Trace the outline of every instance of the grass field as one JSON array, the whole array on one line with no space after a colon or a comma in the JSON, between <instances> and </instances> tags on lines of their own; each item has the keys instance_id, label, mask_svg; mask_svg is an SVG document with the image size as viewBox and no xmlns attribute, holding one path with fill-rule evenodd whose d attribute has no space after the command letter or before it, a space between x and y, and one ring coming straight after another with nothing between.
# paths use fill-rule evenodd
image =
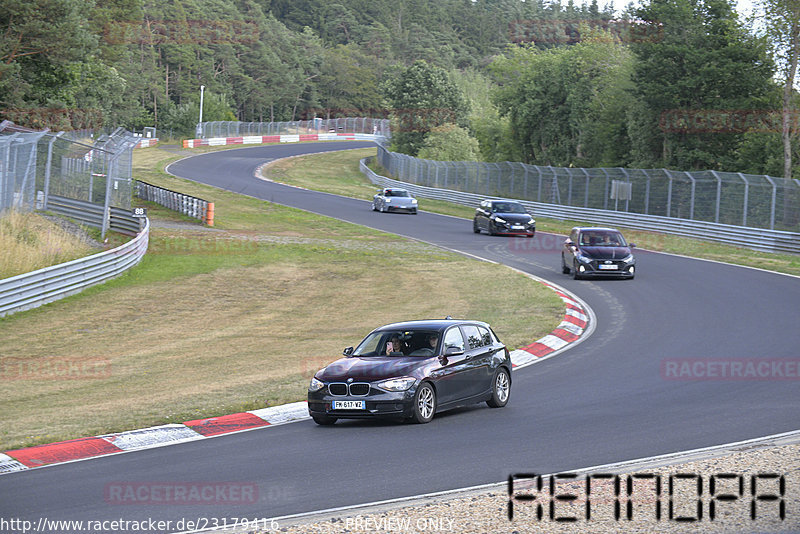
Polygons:
<instances>
[{"instance_id":1,"label":"grass field","mask_svg":"<svg viewBox=\"0 0 800 534\"><path fill-rule=\"evenodd\" d=\"M788 254L776 254L754 251L746 248L664 234L627 229L622 227L627 240L645 249L689 256L772 270L800 276L800 256ZM358 158L374 155L375 149L365 149L358 151L343 152L331 156L313 155L300 159L289 159L276 161L263 169L262 173L271 179L289 184L352 197L371 200L378 188L360 173L344 180L325 170L321 160L330 161L335 158L341 165L347 165L347 160L352 158L349 168L358 170ZM420 209L470 219L474 216L474 208L440 201L420 199ZM534 213L539 231L568 235L572 227L586 224L580 221L562 221L539 217Z\"/></svg>"},{"instance_id":2,"label":"grass field","mask_svg":"<svg viewBox=\"0 0 800 534\"><path fill-rule=\"evenodd\" d=\"M94 249L55 223L36 213L25 213L12 211L0 217L0 279L6 278L76 259L91 254Z\"/></svg>"},{"instance_id":3,"label":"grass field","mask_svg":"<svg viewBox=\"0 0 800 534\"><path fill-rule=\"evenodd\" d=\"M304 399L309 378L316 369L340 356L342 348L356 343L373 328L384 323L412 318L469 317L488 321L511 349L531 342L556 327L563 314L563 304L551 290L514 271L498 265L471 260L422 243L178 179L162 172L165 164L181 156L158 148L135 151L134 174L137 178L216 202L216 224L213 229L149 204L152 228L149 252L139 266L119 278L75 296L0 320L0 338L3 344L0 371L3 405L0 417L0 450L242 411ZM357 180L351 157L325 162L325 169L345 180Z\"/></svg>"}]
</instances>

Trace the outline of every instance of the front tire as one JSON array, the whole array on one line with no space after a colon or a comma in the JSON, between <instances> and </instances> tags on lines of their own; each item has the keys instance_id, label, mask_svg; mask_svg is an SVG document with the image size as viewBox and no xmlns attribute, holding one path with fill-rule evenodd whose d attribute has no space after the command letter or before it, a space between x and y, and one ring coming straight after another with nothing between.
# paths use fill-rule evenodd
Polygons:
<instances>
[{"instance_id":1,"label":"front tire","mask_svg":"<svg viewBox=\"0 0 800 534\"><path fill-rule=\"evenodd\" d=\"M337 418L324 415L312 415L311 417L316 424L323 426L329 426L335 424Z\"/></svg>"},{"instance_id":2,"label":"front tire","mask_svg":"<svg viewBox=\"0 0 800 534\"><path fill-rule=\"evenodd\" d=\"M575 280L579 280L581 279L581 275L579 273L578 266L576 262L575 264L574 262L572 271L573 279Z\"/></svg>"},{"instance_id":3,"label":"front tire","mask_svg":"<svg viewBox=\"0 0 800 534\"><path fill-rule=\"evenodd\" d=\"M413 412L410 418L411 421L418 424L424 424L430 422L434 417L437 405L435 392L432 386L428 382L423 382L418 388L413 401Z\"/></svg>"},{"instance_id":4,"label":"front tire","mask_svg":"<svg viewBox=\"0 0 800 534\"><path fill-rule=\"evenodd\" d=\"M561 263L562 273L565 274L570 274L570 269L566 264L563 253L561 255Z\"/></svg>"},{"instance_id":5,"label":"front tire","mask_svg":"<svg viewBox=\"0 0 800 534\"><path fill-rule=\"evenodd\" d=\"M511 381L508 373L504 368L499 369L494 378L492 388L492 397L487 401L487 405L492 408L500 408L505 406L508 402L510 395Z\"/></svg>"},{"instance_id":6,"label":"front tire","mask_svg":"<svg viewBox=\"0 0 800 534\"><path fill-rule=\"evenodd\" d=\"M479 234L481 231L478 225L476 220L473 220L473 232L477 234Z\"/></svg>"}]
</instances>

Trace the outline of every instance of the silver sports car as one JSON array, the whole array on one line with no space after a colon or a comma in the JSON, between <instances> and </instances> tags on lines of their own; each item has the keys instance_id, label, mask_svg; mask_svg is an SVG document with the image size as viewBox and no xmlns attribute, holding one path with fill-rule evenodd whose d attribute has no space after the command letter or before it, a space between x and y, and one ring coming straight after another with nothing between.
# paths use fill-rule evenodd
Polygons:
<instances>
[{"instance_id":1,"label":"silver sports car","mask_svg":"<svg viewBox=\"0 0 800 534\"><path fill-rule=\"evenodd\" d=\"M406 189L386 188L377 192L374 196L372 204L373 211L388 212L404 212L417 214L418 201Z\"/></svg>"}]
</instances>

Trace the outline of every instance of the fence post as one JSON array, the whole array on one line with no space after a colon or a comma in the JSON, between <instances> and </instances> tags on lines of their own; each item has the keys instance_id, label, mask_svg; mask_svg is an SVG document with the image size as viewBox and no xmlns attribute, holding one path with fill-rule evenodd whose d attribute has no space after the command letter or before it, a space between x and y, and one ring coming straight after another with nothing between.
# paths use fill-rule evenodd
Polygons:
<instances>
[{"instance_id":1,"label":"fence post","mask_svg":"<svg viewBox=\"0 0 800 534\"><path fill-rule=\"evenodd\" d=\"M101 229L101 238L104 238L109 228L110 220L110 211L111 185L113 172L111 172L114 164L114 161L111 155L105 153L106 169L106 188L104 204L103 217Z\"/></svg>"},{"instance_id":2,"label":"fence post","mask_svg":"<svg viewBox=\"0 0 800 534\"><path fill-rule=\"evenodd\" d=\"M627 183L631 183L631 188L632 184L630 180L628 172L623 168L618 168L621 170L625 177L625 179ZM625 207L626 214L629 210L629 204L630 200L626 194Z\"/></svg>"},{"instance_id":3,"label":"fence post","mask_svg":"<svg viewBox=\"0 0 800 534\"><path fill-rule=\"evenodd\" d=\"M671 215L672 188L673 179L671 173L666 169L662 169L669 179L667 198L666 217L670 217Z\"/></svg>"},{"instance_id":4,"label":"fence post","mask_svg":"<svg viewBox=\"0 0 800 534\"><path fill-rule=\"evenodd\" d=\"M743 213L742 222L742 226L747 226L747 215L749 196L749 182L746 178L744 174L740 172L741 173L737 173L744 182L745 186L744 194Z\"/></svg>"},{"instance_id":5,"label":"fence post","mask_svg":"<svg viewBox=\"0 0 800 534\"><path fill-rule=\"evenodd\" d=\"M770 229L774 230L775 213L776 203L776 199L777 187L775 183L771 177L764 175L764 177L772 186L771 204L770 217Z\"/></svg>"},{"instance_id":6,"label":"fence post","mask_svg":"<svg viewBox=\"0 0 800 534\"><path fill-rule=\"evenodd\" d=\"M710 171L717 181L716 197L715 214L715 222L719 224L719 219L721 196L721 179L715 170Z\"/></svg>"},{"instance_id":7,"label":"fence post","mask_svg":"<svg viewBox=\"0 0 800 534\"><path fill-rule=\"evenodd\" d=\"M646 180L645 199L644 210L644 214L649 214L649 201L650 195L651 179L649 175L645 169L641 169L641 172L645 174Z\"/></svg>"}]
</instances>

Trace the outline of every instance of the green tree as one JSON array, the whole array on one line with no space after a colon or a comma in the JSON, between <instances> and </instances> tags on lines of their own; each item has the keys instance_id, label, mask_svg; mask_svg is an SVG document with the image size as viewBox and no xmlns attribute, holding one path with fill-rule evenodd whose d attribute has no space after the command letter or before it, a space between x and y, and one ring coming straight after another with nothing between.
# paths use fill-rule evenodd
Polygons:
<instances>
[{"instance_id":1,"label":"green tree","mask_svg":"<svg viewBox=\"0 0 800 534\"><path fill-rule=\"evenodd\" d=\"M659 38L632 43L631 47L637 59L633 72L634 94L641 102L638 108L646 112L634 126L639 135L631 137L637 165L694 169L735 170L736 148L741 141L741 134L720 132L696 133L658 129L656 125L663 114L678 110L733 110L762 109L770 94L773 65L767 54L765 40L754 36L745 30L727 0L652 0L633 12L637 18L661 30Z\"/></svg>"},{"instance_id":2,"label":"green tree","mask_svg":"<svg viewBox=\"0 0 800 534\"><path fill-rule=\"evenodd\" d=\"M384 87L384 94L392 114L393 124L392 128L393 140L396 150L412 155L416 155L429 131L436 126L452 123L462 127L467 125L468 105L463 95L444 70L423 61L417 61L394 78L389 80Z\"/></svg>"},{"instance_id":3,"label":"green tree","mask_svg":"<svg viewBox=\"0 0 800 534\"><path fill-rule=\"evenodd\" d=\"M378 80L383 66L377 58L367 55L355 44L336 46L322 51L322 57L317 85L324 117L341 116L370 113L379 110L381 103L381 97L378 87Z\"/></svg>"},{"instance_id":4,"label":"green tree","mask_svg":"<svg viewBox=\"0 0 800 534\"><path fill-rule=\"evenodd\" d=\"M497 58L489 68L500 85L493 96L502 114L509 118L511 135L520 150L523 161L544 165L579 166L620 165L627 159L629 142L626 125L625 110L632 102L628 93L633 59L626 46L616 41L606 31L583 28L584 41L576 45L542 50L533 45L510 47L505 55Z\"/></svg>"},{"instance_id":5,"label":"green tree","mask_svg":"<svg viewBox=\"0 0 800 534\"><path fill-rule=\"evenodd\" d=\"M431 129L425 137L421 148L418 153L418 158L442 161L480 161L480 149L478 140L471 136L468 130L452 124L446 124Z\"/></svg>"}]
</instances>

